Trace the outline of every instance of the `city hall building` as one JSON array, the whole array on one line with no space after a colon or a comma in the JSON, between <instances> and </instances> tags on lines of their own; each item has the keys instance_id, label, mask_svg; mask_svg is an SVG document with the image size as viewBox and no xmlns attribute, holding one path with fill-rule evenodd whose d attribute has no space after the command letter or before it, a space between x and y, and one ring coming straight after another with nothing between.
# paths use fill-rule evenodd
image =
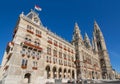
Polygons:
<instances>
[{"instance_id":1,"label":"city hall building","mask_svg":"<svg viewBox=\"0 0 120 84\"><path fill-rule=\"evenodd\" d=\"M8 43L3 57L2 64L0 70L0 76L1 84L44 84L47 82L55 82L55 79L61 79L63 83L69 81L67 80L88 79L110 79L112 74L111 75L112 70L109 57L104 39L103 35L97 23L95 21L94 24L93 38L90 42L90 40L87 34L86 33L83 40L83 38L81 34L81 32L77 23L75 23L72 40L71 42L68 42L62 38L50 31L45 27L42 24L38 14L34 11L32 10L26 15L23 13L20 14L16 25L14 30L13 39Z\"/></svg>"}]
</instances>

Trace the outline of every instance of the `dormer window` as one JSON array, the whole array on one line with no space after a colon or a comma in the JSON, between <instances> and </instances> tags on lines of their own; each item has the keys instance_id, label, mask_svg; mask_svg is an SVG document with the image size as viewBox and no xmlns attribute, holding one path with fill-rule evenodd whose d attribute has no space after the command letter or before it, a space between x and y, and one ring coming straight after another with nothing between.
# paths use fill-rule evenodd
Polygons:
<instances>
[{"instance_id":1,"label":"dormer window","mask_svg":"<svg viewBox=\"0 0 120 84\"><path fill-rule=\"evenodd\" d=\"M39 14L33 10L30 11L32 12L30 12L26 15L29 21L30 21L36 24L37 25L42 25L41 21L39 17Z\"/></svg>"},{"instance_id":2,"label":"dormer window","mask_svg":"<svg viewBox=\"0 0 120 84\"><path fill-rule=\"evenodd\" d=\"M39 21L37 17L35 17L34 20L35 23L38 23Z\"/></svg>"}]
</instances>

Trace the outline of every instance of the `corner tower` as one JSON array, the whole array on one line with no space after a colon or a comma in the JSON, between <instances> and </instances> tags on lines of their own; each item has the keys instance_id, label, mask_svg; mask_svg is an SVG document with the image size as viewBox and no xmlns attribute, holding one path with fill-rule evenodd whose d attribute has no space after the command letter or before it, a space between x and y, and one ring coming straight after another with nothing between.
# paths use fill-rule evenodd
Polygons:
<instances>
[{"instance_id":1,"label":"corner tower","mask_svg":"<svg viewBox=\"0 0 120 84\"><path fill-rule=\"evenodd\" d=\"M94 23L94 33L93 31L94 42L95 46L94 44L96 52L98 52L99 57L100 61L101 70L102 74L102 78L105 79L110 79L111 77L111 72L112 70L109 57L105 42L104 38L99 26L98 25L96 21Z\"/></svg>"},{"instance_id":2,"label":"corner tower","mask_svg":"<svg viewBox=\"0 0 120 84\"><path fill-rule=\"evenodd\" d=\"M12 41L8 43L3 59L2 64L2 84L40 84L39 81L42 81L42 83L43 84L44 81L41 80L43 80L44 76L44 58L43 53L44 55L43 49L45 49L42 42L44 38L42 38L42 36L44 33L43 31L41 34L41 28L43 27L41 23L40 19L38 15L35 11L31 10L27 15L24 15L23 11L20 15L16 25L15 28Z\"/></svg>"},{"instance_id":3,"label":"corner tower","mask_svg":"<svg viewBox=\"0 0 120 84\"><path fill-rule=\"evenodd\" d=\"M84 43L83 44L83 40L82 36L80 32L81 32L77 23L75 23L73 35L72 43L75 47L75 51L76 51L75 55L76 59L75 63L76 65L77 79L84 78L82 76L82 72L81 74L82 70L81 66L82 68L82 62L81 64L82 58L81 51L80 47L82 47Z\"/></svg>"}]
</instances>

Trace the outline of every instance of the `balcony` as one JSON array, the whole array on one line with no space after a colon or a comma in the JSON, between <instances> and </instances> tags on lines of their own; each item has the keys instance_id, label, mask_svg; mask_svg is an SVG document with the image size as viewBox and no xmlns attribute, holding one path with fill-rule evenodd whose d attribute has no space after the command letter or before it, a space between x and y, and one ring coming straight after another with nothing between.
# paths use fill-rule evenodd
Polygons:
<instances>
[{"instance_id":1,"label":"balcony","mask_svg":"<svg viewBox=\"0 0 120 84\"><path fill-rule=\"evenodd\" d=\"M37 37L41 38L42 36L40 34L36 34Z\"/></svg>"},{"instance_id":2,"label":"balcony","mask_svg":"<svg viewBox=\"0 0 120 84\"><path fill-rule=\"evenodd\" d=\"M68 49L64 48L65 51Z\"/></svg>"},{"instance_id":3,"label":"balcony","mask_svg":"<svg viewBox=\"0 0 120 84\"><path fill-rule=\"evenodd\" d=\"M62 46L60 44L59 47L60 48L62 49Z\"/></svg>"},{"instance_id":4,"label":"balcony","mask_svg":"<svg viewBox=\"0 0 120 84\"><path fill-rule=\"evenodd\" d=\"M28 32L32 34L34 34L34 32L32 31L27 29L27 33Z\"/></svg>"},{"instance_id":5,"label":"balcony","mask_svg":"<svg viewBox=\"0 0 120 84\"><path fill-rule=\"evenodd\" d=\"M39 46L31 44L33 43L27 42L25 40L24 45L25 45L39 50L42 51L42 48Z\"/></svg>"},{"instance_id":6,"label":"balcony","mask_svg":"<svg viewBox=\"0 0 120 84\"><path fill-rule=\"evenodd\" d=\"M37 67L32 67L33 70L37 70Z\"/></svg>"},{"instance_id":7,"label":"balcony","mask_svg":"<svg viewBox=\"0 0 120 84\"><path fill-rule=\"evenodd\" d=\"M50 40L48 40L48 43L52 44L52 41Z\"/></svg>"},{"instance_id":8,"label":"balcony","mask_svg":"<svg viewBox=\"0 0 120 84\"><path fill-rule=\"evenodd\" d=\"M28 67L24 65L21 66L22 69L26 69Z\"/></svg>"},{"instance_id":9,"label":"balcony","mask_svg":"<svg viewBox=\"0 0 120 84\"><path fill-rule=\"evenodd\" d=\"M58 46L57 43L54 43L55 46Z\"/></svg>"}]
</instances>

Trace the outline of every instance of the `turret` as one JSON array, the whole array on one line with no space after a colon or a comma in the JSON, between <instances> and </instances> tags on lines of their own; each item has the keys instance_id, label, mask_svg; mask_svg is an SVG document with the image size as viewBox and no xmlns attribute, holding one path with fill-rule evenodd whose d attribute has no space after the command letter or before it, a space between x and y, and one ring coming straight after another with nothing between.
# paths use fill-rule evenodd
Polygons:
<instances>
[{"instance_id":1,"label":"turret","mask_svg":"<svg viewBox=\"0 0 120 84\"><path fill-rule=\"evenodd\" d=\"M92 44L93 50L96 52L98 52L97 43L94 31L93 34Z\"/></svg>"},{"instance_id":2,"label":"turret","mask_svg":"<svg viewBox=\"0 0 120 84\"><path fill-rule=\"evenodd\" d=\"M111 72L112 70L109 57L106 46L103 35L101 31L99 26L98 25L96 21L95 20L94 25L93 39L94 47L95 51L99 52L98 53L99 59L100 57L100 62L102 74L102 78L105 79L110 79L111 77Z\"/></svg>"},{"instance_id":3,"label":"turret","mask_svg":"<svg viewBox=\"0 0 120 84\"><path fill-rule=\"evenodd\" d=\"M73 35L73 40L72 38L73 41L79 39L82 41L83 39L82 40L82 35L79 33L81 32L77 23L75 23Z\"/></svg>"},{"instance_id":4,"label":"turret","mask_svg":"<svg viewBox=\"0 0 120 84\"><path fill-rule=\"evenodd\" d=\"M86 47L87 48L91 48L91 45L90 40L86 32L84 38L84 43Z\"/></svg>"}]
</instances>

